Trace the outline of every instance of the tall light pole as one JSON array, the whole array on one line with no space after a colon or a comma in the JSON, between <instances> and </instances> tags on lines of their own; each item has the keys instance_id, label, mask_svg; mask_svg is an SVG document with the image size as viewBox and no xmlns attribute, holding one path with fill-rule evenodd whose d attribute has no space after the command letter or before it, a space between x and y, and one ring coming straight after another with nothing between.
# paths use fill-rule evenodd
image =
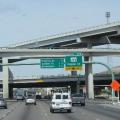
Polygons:
<instances>
[{"instance_id":1,"label":"tall light pole","mask_svg":"<svg viewBox=\"0 0 120 120\"><path fill-rule=\"evenodd\" d=\"M105 15L107 22L107 24L110 23L110 12L106 12Z\"/></svg>"},{"instance_id":2,"label":"tall light pole","mask_svg":"<svg viewBox=\"0 0 120 120\"><path fill-rule=\"evenodd\" d=\"M110 23L110 19L111 15L110 12L107 11L105 14L106 19L106 23L109 24ZM111 58L112 60L111 56L107 56L107 61L108 65L110 65L111 68ZM110 45L111 43L108 37L106 36L108 42L107 47L109 49L110 49Z\"/></svg>"}]
</instances>

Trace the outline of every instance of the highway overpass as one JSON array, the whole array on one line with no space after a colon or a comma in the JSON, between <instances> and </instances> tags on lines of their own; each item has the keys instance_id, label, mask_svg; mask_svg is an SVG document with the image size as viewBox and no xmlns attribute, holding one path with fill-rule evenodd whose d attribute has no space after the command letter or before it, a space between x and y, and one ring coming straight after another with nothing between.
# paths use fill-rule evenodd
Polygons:
<instances>
[{"instance_id":1,"label":"highway overpass","mask_svg":"<svg viewBox=\"0 0 120 120\"><path fill-rule=\"evenodd\" d=\"M89 56L93 57L110 55L117 56L119 56L120 54L120 49L105 49L107 48L102 49L104 48L100 49L101 48L97 49L98 48L90 49L85 48L81 49L2 49L4 48L0 49L0 57L4 57L2 58L6 57L10 60L19 59L17 60L23 59L30 58L51 57L64 57L68 55L72 55L74 53L82 53L84 57L89 57Z\"/></svg>"},{"instance_id":2,"label":"highway overpass","mask_svg":"<svg viewBox=\"0 0 120 120\"><path fill-rule=\"evenodd\" d=\"M64 87L71 86L72 93L75 93L77 90L77 83L78 79L80 81L79 83L80 87L84 87L85 85L85 76L83 75L79 77L77 76L78 77L68 76L61 76L51 77L37 78L39 77L35 78L22 78L11 80L9 80L9 87L10 93L9 91L10 95L8 96L12 97L12 89L15 88L30 88L37 87L41 88L46 87ZM94 88L97 87L101 88L107 86L109 86L112 81L111 80L111 75L109 74L95 74L94 77ZM115 79L119 81L120 83L120 73L116 74L115 75ZM0 86L2 89L2 80L0 80Z\"/></svg>"},{"instance_id":3,"label":"highway overpass","mask_svg":"<svg viewBox=\"0 0 120 120\"><path fill-rule=\"evenodd\" d=\"M81 82L85 82L85 76L83 75L80 76L54 76L53 78L53 76L38 78L40 77L29 78L31 77L27 78L23 77L21 78L11 79L9 80L9 84L20 84L24 83L27 84L32 83L36 83L40 84L38 83L44 83L42 84L50 82L52 83L53 81L53 83L56 82L54 83L61 82L69 82L74 81L72 82L76 81L75 82L79 79ZM108 85L107 82L109 83L110 82L111 84L111 74L95 74L94 76L94 80L96 84L94 85L99 85L100 82L101 84L102 85ZM116 80L120 80L120 73L116 73L118 74L115 74L115 78ZM2 80L0 80L0 84L2 84ZM106 83L104 82L107 81Z\"/></svg>"},{"instance_id":4,"label":"highway overpass","mask_svg":"<svg viewBox=\"0 0 120 120\"><path fill-rule=\"evenodd\" d=\"M97 56L114 55L119 55L120 51L120 50L115 49L110 50L100 49L93 49L94 46L98 46L108 44L120 44L120 22L113 22L115 23L111 23L93 27L85 29L79 30L74 31L60 34L52 36L48 36L46 37L33 40L27 41L9 46L6 48L1 48L0 52L1 62L4 64L8 64L10 61L11 63L13 62L29 58L38 57L50 57L61 56L69 55L74 52L79 52L83 53L84 57L85 57L85 61L91 61L93 56ZM86 64L85 67L85 69L87 92L89 98L94 98L93 82L92 65L93 64ZM7 98L8 96L9 91L8 90L8 68L9 67L5 66L3 68L4 77L3 88L4 97ZM11 57L10 59L5 57ZM25 49L29 49L30 50L25 50ZM83 48L85 49L80 49ZM62 51L62 55L61 53Z\"/></svg>"},{"instance_id":5,"label":"highway overpass","mask_svg":"<svg viewBox=\"0 0 120 120\"><path fill-rule=\"evenodd\" d=\"M56 35L48 36L32 40L27 40L23 42L18 43L7 46L9 48L15 48L19 49L27 48L31 49L38 48L38 49L45 48L49 49L51 48L55 48L59 49L62 48L67 49L67 48L71 49L75 48L86 48L91 44L93 46L97 46L107 44L109 44L109 40L111 44L120 44L119 37L120 39L120 22L112 22L114 23L104 24L87 28L82 29L69 32L57 34Z\"/></svg>"}]
</instances>

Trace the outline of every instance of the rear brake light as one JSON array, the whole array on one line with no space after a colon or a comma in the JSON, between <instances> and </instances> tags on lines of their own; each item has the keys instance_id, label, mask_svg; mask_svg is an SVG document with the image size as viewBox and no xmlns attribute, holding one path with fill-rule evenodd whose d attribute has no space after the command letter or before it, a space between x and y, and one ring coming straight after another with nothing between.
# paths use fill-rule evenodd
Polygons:
<instances>
[{"instance_id":1,"label":"rear brake light","mask_svg":"<svg viewBox=\"0 0 120 120\"><path fill-rule=\"evenodd\" d=\"M69 102L69 104L72 104L72 102Z\"/></svg>"},{"instance_id":2,"label":"rear brake light","mask_svg":"<svg viewBox=\"0 0 120 120\"><path fill-rule=\"evenodd\" d=\"M52 104L55 104L55 102L52 102Z\"/></svg>"}]
</instances>

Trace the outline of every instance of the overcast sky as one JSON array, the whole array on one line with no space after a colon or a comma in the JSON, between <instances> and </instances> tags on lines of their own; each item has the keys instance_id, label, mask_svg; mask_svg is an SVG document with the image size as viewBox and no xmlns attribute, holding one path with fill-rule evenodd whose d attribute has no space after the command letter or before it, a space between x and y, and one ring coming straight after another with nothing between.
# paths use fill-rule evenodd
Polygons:
<instances>
[{"instance_id":1,"label":"overcast sky","mask_svg":"<svg viewBox=\"0 0 120 120\"><path fill-rule=\"evenodd\" d=\"M53 35L59 33L75 30L88 27L90 26L94 26L107 23L106 22L105 14L106 10L111 12L111 16L110 20L111 22L118 21L120 20L120 0L0 0L0 47L9 46L7 45L11 44L28 40L30 40L49 35ZM39 67L33 68L32 66L32 70L27 73L33 74L34 70L36 74L39 74L39 72L41 76L44 72L39 69ZM27 75L23 72L23 67L18 67L21 71L22 75ZM20 72L15 72L15 75L18 76ZM64 74L63 69L61 73L59 69L59 73ZM106 59L101 58L104 63ZM12 71L14 71L14 68L12 68ZM28 67L26 67L27 71ZM114 64L117 62L113 63Z\"/></svg>"}]
</instances>

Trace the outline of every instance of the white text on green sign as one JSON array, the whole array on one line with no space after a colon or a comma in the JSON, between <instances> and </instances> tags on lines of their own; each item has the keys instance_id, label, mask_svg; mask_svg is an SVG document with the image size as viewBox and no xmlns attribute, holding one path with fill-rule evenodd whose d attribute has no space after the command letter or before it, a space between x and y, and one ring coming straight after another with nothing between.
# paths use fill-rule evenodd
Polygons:
<instances>
[{"instance_id":1,"label":"white text on green sign","mask_svg":"<svg viewBox=\"0 0 120 120\"><path fill-rule=\"evenodd\" d=\"M44 58L42 59L41 60L41 68L64 68L64 58Z\"/></svg>"},{"instance_id":2,"label":"white text on green sign","mask_svg":"<svg viewBox=\"0 0 120 120\"><path fill-rule=\"evenodd\" d=\"M75 70L81 70L82 68L82 56L78 55L73 55L71 56L66 56L65 59L65 70L72 70L70 71Z\"/></svg>"}]
</instances>

